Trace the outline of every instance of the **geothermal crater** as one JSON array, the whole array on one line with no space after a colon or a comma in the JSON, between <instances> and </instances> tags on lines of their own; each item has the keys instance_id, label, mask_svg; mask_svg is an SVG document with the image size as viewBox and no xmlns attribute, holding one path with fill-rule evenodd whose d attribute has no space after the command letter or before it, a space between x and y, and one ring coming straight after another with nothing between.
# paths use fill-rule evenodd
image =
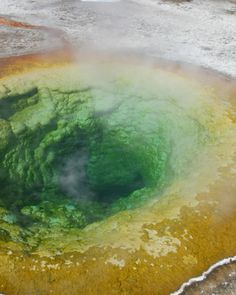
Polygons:
<instances>
[{"instance_id":1,"label":"geothermal crater","mask_svg":"<svg viewBox=\"0 0 236 295\"><path fill-rule=\"evenodd\" d=\"M51 287L47 273L57 282L72 268L68 282L78 290L84 290L88 272L92 276L95 269L101 269L100 293L109 293L111 288L120 291L116 277L130 274L151 294L156 288L168 294L178 287L179 283L204 270L214 261L231 254L235 250L234 238L227 240L229 245L222 250L222 242L225 236L235 236L235 222L231 220L233 214L225 214L225 208L235 209L232 184L233 172L231 168L235 143L235 129L230 101L220 95L218 89L208 81L198 80L194 77L160 66L147 64L135 59L128 62L120 58L101 58L89 56L75 62L29 69L1 78L0 91L0 174L1 193L0 214L0 248L6 260L14 264L19 280L26 282L35 275L34 280L42 294ZM154 272L151 277L155 282L155 287L150 282L150 268L159 273L161 277L157 287ZM57 294L64 292L63 284L58 283L54 289ZM30 288L26 283L20 286L23 293ZM19 288L17 283L11 289L14 295ZM172 276L173 282L166 284L164 279ZM46 277L42 286L38 274ZM0 283L7 281L0 275ZM215 244L209 244L210 240L216 240ZM211 251L210 260L205 259ZM74 293L68 288L68 294ZM85 294L94 294L87 290Z\"/></svg>"},{"instance_id":2,"label":"geothermal crater","mask_svg":"<svg viewBox=\"0 0 236 295\"><path fill-rule=\"evenodd\" d=\"M124 67L114 63L105 65L99 64L68 67L14 78L2 86L1 107L1 199L2 205L15 215L17 222L23 226L39 225L48 226L76 227L83 228L89 223L103 219L122 210L135 208L140 206L153 197L158 198L168 183L186 173L188 165L193 162L200 149L216 140L206 124L205 116L214 116L204 99L196 99L199 93L193 89L194 85L187 85L178 78L169 76L165 73L160 73L158 78L151 77L152 71L144 70L138 66ZM203 104L206 111L199 115L198 113ZM188 94L188 102L184 97ZM138 74L133 73L138 70Z\"/></svg>"}]
</instances>

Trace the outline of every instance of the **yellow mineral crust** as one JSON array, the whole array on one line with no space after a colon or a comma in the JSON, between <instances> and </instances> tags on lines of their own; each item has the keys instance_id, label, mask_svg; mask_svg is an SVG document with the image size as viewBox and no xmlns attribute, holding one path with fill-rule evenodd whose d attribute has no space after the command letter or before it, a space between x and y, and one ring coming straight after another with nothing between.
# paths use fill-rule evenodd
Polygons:
<instances>
[{"instance_id":1,"label":"yellow mineral crust","mask_svg":"<svg viewBox=\"0 0 236 295\"><path fill-rule=\"evenodd\" d=\"M227 105L223 121L218 119L218 126L212 125L216 132L224 132L224 138L221 146L212 147L202 155L194 165L191 173L183 179L175 180L158 200L148 202L141 208L120 212L102 221L91 224L81 230L73 229L63 232L59 230L44 236L40 244L33 253L25 253L23 245L11 242L0 241L0 292L7 295L42 294L68 295L79 294L87 295L98 294L110 295L115 294L135 294L166 295L177 289L182 283L192 277L200 274L212 264L225 257L236 255L236 198L235 133L235 119L233 115L236 107L235 85L231 84L220 77L205 82L201 75L182 70L166 69L163 64L163 68L152 68L152 74L159 70L178 77L182 82L189 79L193 83L199 83L203 88L206 95L210 93L214 96L222 97L221 86L227 87ZM63 71L74 66L61 66L43 71L31 63L30 70L22 75L29 75L29 79L36 79L37 75L48 77L51 71ZM2 80L6 83L18 82L20 70L16 67L17 76L14 76L14 63L9 69L9 64ZM221 112L215 104L215 112ZM232 127L228 132L228 125Z\"/></svg>"}]
</instances>

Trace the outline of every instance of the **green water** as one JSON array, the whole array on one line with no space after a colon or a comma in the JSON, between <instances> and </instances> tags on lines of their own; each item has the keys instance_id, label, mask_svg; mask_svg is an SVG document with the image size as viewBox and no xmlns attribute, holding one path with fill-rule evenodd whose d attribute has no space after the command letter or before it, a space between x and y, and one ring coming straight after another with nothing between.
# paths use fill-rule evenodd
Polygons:
<instances>
[{"instance_id":1,"label":"green water","mask_svg":"<svg viewBox=\"0 0 236 295\"><path fill-rule=\"evenodd\" d=\"M11 89L0 97L0 170L1 206L8 210L4 218L10 218L11 222L29 228L33 225L68 228L72 227L83 228L88 224L105 218L119 211L139 207L153 197L157 198L173 178L183 177L199 151L205 144L212 142L212 135L206 126L206 118L213 116L208 108L200 109L205 102L198 99L200 93L194 93L193 86L184 86L184 81L177 81L173 87L168 76L161 76L157 79L146 84L141 84L142 78L133 76L126 72L115 74L110 78L109 73L98 83L84 81L79 70L61 72L60 78L52 75L28 81L24 78L14 80L13 86L8 85Z\"/></svg>"}]
</instances>

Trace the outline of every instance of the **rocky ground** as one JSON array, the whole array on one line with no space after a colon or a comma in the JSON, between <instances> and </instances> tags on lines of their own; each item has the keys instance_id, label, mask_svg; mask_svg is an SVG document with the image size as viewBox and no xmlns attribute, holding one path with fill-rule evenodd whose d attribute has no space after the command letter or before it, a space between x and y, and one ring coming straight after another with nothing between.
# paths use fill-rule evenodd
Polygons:
<instances>
[{"instance_id":1,"label":"rocky ground","mask_svg":"<svg viewBox=\"0 0 236 295\"><path fill-rule=\"evenodd\" d=\"M217 268L213 271L208 274L206 279L204 281L196 282L193 283L189 286L185 288L183 292L178 293L178 294L185 295L200 295L198 294L205 295L235 295L236 293L236 263L232 262L231 264L223 265Z\"/></svg>"},{"instance_id":2,"label":"rocky ground","mask_svg":"<svg viewBox=\"0 0 236 295\"><path fill-rule=\"evenodd\" d=\"M80 48L89 48L93 47L100 50L108 50L140 52L156 57L199 65L221 71L230 75L236 77L236 1L214 0L201 0L185 1L143 0L107 2L70 0L65 2L60 0L43 1L26 0L22 1L12 0L0 0L0 13L22 21L26 21L38 25L44 25L61 29L72 43ZM7 28L0 36L2 40L0 52L1 56L35 50L38 46L42 47L42 37L44 47L50 47L57 46L58 40L51 35L44 35L40 32L36 33L14 31L9 32L11 36L10 40L5 36Z\"/></svg>"}]
</instances>

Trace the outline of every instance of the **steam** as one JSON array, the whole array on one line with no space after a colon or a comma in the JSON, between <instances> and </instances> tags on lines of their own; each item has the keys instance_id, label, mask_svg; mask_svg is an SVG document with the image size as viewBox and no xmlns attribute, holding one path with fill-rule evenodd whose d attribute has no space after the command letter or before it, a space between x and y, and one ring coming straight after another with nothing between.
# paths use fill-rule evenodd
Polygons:
<instances>
[{"instance_id":1,"label":"steam","mask_svg":"<svg viewBox=\"0 0 236 295\"><path fill-rule=\"evenodd\" d=\"M87 179L86 170L86 166L88 162L88 153L85 149L81 149L71 157L63 164L60 177L59 178L59 183L62 191L67 194L67 195L80 201L88 201L92 199L94 195L94 193L89 187Z\"/></svg>"}]
</instances>

